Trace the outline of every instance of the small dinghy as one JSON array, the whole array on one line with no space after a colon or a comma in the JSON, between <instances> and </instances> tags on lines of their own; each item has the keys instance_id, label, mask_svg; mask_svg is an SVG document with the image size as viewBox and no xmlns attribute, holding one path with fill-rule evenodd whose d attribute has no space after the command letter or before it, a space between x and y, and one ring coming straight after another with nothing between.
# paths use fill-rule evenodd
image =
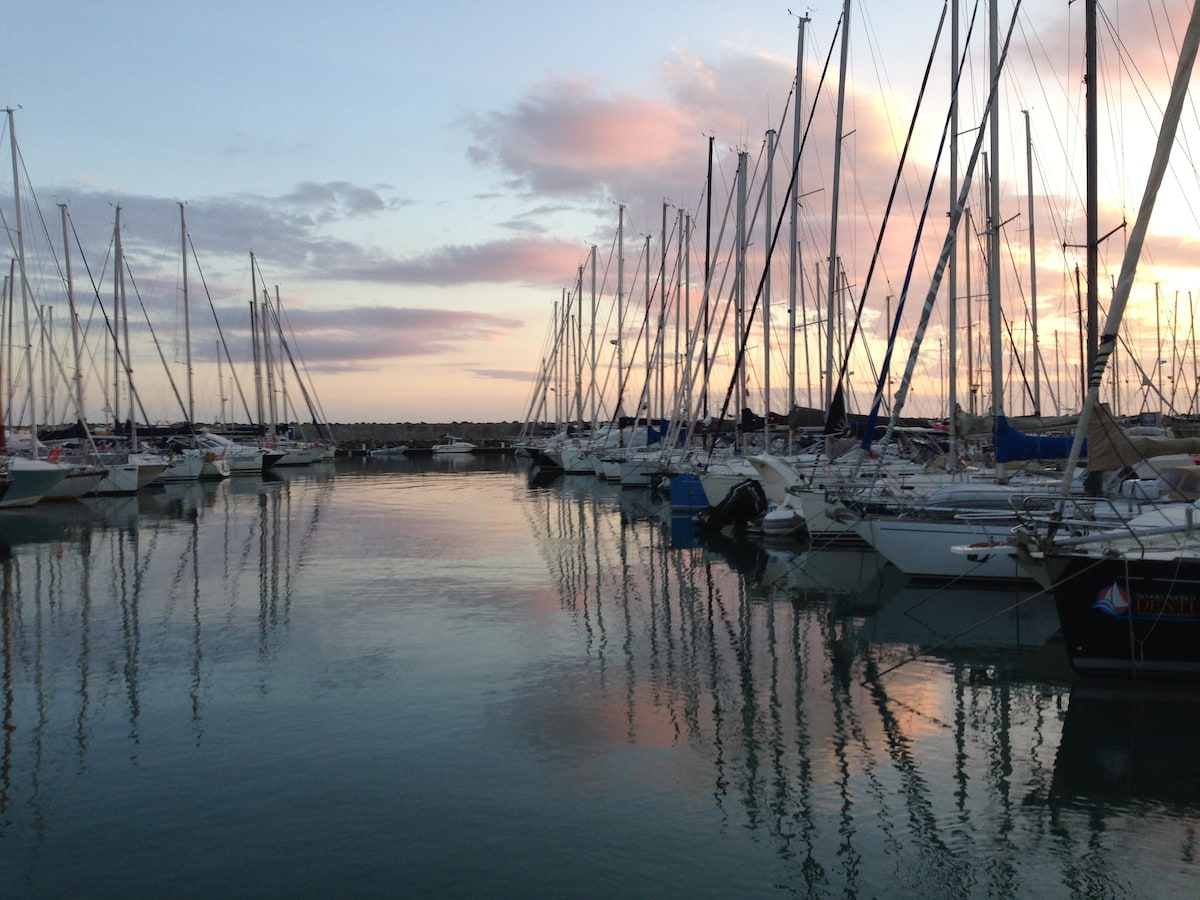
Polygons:
<instances>
[{"instance_id":1,"label":"small dinghy","mask_svg":"<svg viewBox=\"0 0 1200 900\"><path fill-rule=\"evenodd\" d=\"M765 537L781 537L804 536L808 533L807 523L802 510L789 506L772 506L759 520L758 529Z\"/></svg>"}]
</instances>

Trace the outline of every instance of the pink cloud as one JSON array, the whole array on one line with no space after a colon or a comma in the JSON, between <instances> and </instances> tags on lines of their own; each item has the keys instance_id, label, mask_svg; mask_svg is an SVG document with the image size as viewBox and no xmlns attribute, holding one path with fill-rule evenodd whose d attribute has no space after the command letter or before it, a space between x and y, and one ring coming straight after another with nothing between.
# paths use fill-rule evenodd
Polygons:
<instances>
[{"instance_id":1,"label":"pink cloud","mask_svg":"<svg viewBox=\"0 0 1200 900\"><path fill-rule=\"evenodd\" d=\"M476 244L448 245L410 259L383 258L354 263L343 270L327 270L327 275L347 280L400 284L448 285L507 282L525 284L561 286L587 255L583 245L523 236Z\"/></svg>"},{"instance_id":2,"label":"pink cloud","mask_svg":"<svg viewBox=\"0 0 1200 900\"><path fill-rule=\"evenodd\" d=\"M589 192L597 185L620 179L630 168L658 170L673 163L696 130L685 112L661 101L628 95L601 96L579 78L537 86L510 110L492 112L471 122L474 141L467 152L474 162L495 165L533 193Z\"/></svg>"}]
</instances>

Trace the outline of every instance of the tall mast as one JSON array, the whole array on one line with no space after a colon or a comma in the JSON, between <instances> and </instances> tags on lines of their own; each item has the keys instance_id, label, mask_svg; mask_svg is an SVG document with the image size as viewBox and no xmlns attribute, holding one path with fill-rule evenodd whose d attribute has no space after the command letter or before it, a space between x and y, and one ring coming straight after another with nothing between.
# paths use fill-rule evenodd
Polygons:
<instances>
[{"instance_id":1,"label":"tall mast","mask_svg":"<svg viewBox=\"0 0 1200 900\"><path fill-rule=\"evenodd\" d=\"M585 416L583 390L582 386L584 358L583 347L583 302L582 298L584 265L580 264L578 268L575 296L577 342L574 360L575 366L574 370L575 414L575 421L578 427L582 427Z\"/></svg>"},{"instance_id":2,"label":"tall mast","mask_svg":"<svg viewBox=\"0 0 1200 900\"><path fill-rule=\"evenodd\" d=\"M665 397L665 335L668 294L666 277L667 245L667 220L668 204L664 201L662 205L660 268L659 280L660 300L656 343L658 358L656 373L656 381L658 396L658 415L660 419L668 418Z\"/></svg>"},{"instance_id":3,"label":"tall mast","mask_svg":"<svg viewBox=\"0 0 1200 900\"><path fill-rule=\"evenodd\" d=\"M1096 0L1085 0L1085 62L1086 102L1085 106L1086 158L1086 340L1085 355L1087 372L1093 373L1097 361L1099 316L1098 295L1098 170L1097 152L1098 90L1096 28ZM1100 494L1101 488L1101 473L1088 471L1085 483L1085 492L1090 495ZM1085 408L1090 394L1090 384L1084 398Z\"/></svg>"},{"instance_id":4,"label":"tall mast","mask_svg":"<svg viewBox=\"0 0 1200 900\"><path fill-rule=\"evenodd\" d=\"M565 306L565 291L560 291L560 298L553 303L552 314L554 341L554 348L552 356L553 380L553 385L551 389L554 393L554 423L556 432L563 425L562 404L562 362L564 357L563 346L565 336L562 312Z\"/></svg>"},{"instance_id":5,"label":"tall mast","mask_svg":"<svg viewBox=\"0 0 1200 900\"><path fill-rule=\"evenodd\" d=\"M687 308L687 299L685 295L686 263L686 250L685 235L688 221L684 210L680 207L677 211L676 272L675 337L675 347L673 373L672 396L678 399L682 385L688 384L690 394L690 383L687 379L687 375L690 371L690 349L686 345L687 335L690 335L690 314ZM677 402L671 412L672 419L678 421L681 408ZM682 375L680 369L681 359L687 357L686 367ZM683 348L684 357L681 357L681 338L685 344ZM686 429L687 423L687 416L682 423ZM690 400L688 406L690 417Z\"/></svg>"},{"instance_id":6,"label":"tall mast","mask_svg":"<svg viewBox=\"0 0 1200 900\"><path fill-rule=\"evenodd\" d=\"M949 304L948 317L948 341L950 350L948 365L949 458L951 469L958 469L958 455L957 348L958 284L957 279L958 243L956 234L952 239L947 271ZM951 62L950 79L951 87L949 167L950 195L950 208L954 208L959 188L959 165L958 142L959 120L958 100L960 37L959 3L954 0L951 4ZM968 331L967 342L969 348L970 336ZM971 375L968 366L968 380Z\"/></svg>"},{"instance_id":7,"label":"tall mast","mask_svg":"<svg viewBox=\"0 0 1200 900\"><path fill-rule=\"evenodd\" d=\"M1091 372L1095 363L1098 340L1098 201L1097 123L1098 89L1096 35L1096 0L1085 0L1086 87L1086 273L1087 311L1087 370Z\"/></svg>"},{"instance_id":8,"label":"tall mast","mask_svg":"<svg viewBox=\"0 0 1200 900\"><path fill-rule=\"evenodd\" d=\"M51 311L49 306L43 304L35 306L38 312L38 354L40 361L40 388L47 424L51 421L54 408L54 392L50 389L49 374L49 359L53 342L53 335Z\"/></svg>"},{"instance_id":9,"label":"tall mast","mask_svg":"<svg viewBox=\"0 0 1200 900\"><path fill-rule=\"evenodd\" d=\"M618 392L615 413L618 418L623 415L624 373L623 360L624 318L624 258L623 251L624 229L624 215L625 205L619 204L617 278L617 337L616 341L617 359L617 376Z\"/></svg>"},{"instance_id":10,"label":"tall mast","mask_svg":"<svg viewBox=\"0 0 1200 900\"><path fill-rule=\"evenodd\" d=\"M708 152L705 196L706 202L704 280L703 307L704 318L703 337L703 366L702 415L707 419L709 407L708 383L709 379L709 355L710 309L711 259L712 194L713 170L713 155L714 137L710 135L708 142Z\"/></svg>"},{"instance_id":11,"label":"tall mast","mask_svg":"<svg viewBox=\"0 0 1200 900\"><path fill-rule=\"evenodd\" d=\"M965 243L965 294L967 301L965 305L966 317L965 329L967 350L966 355L966 364L968 380L969 402L969 413L975 416L979 410L977 401L982 379L976 368L975 355L976 348L975 337L975 319L972 308L974 298L972 286L972 263L974 259L973 244L974 228L971 207L965 207L963 213L965 221L965 233L968 237ZM957 241L956 234L953 239Z\"/></svg>"},{"instance_id":12,"label":"tall mast","mask_svg":"<svg viewBox=\"0 0 1200 900\"><path fill-rule=\"evenodd\" d=\"M828 309L826 339L826 385L825 408L829 408L832 402L833 390L834 331L833 327L838 271L837 241L842 147L842 134L844 118L845 88L847 77L851 0L844 0L842 19L842 36L840 52L840 71L835 132L835 141L832 180L830 239L830 250L828 260L828 271L827 294Z\"/></svg>"},{"instance_id":13,"label":"tall mast","mask_svg":"<svg viewBox=\"0 0 1200 900\"><path fill-rule=\"evenodd\" d=\"M591 268L590 273L591 311L590 354L590 373L589 396L591 400L589 414L589 421L594 427L597 419L597 401L596 388L597 364L597 350L595 329L597 316L597 247L593 244L590 249Z\"/></svg>"},{"instance_id":14,"label":"tall mast","mask_svg":"<svg viewBox=\"0 0 1200 900\"><path fill-rule=\"evenodd\" d=\"M791 201L789 224L790 233L789 264L789 375L788 406L789 412L796 404L796 323L797 283L802 281L802 264L799 248L798 216L800 187L799 159L800 155L803 71L803 57L805 26L809 20L806 16L799 17L795 85L795 102L793 120L793 142ZM811 376L808 380L809 397L807 402L812 406L811 385ZM805 336L806 372L808 372L807 359L808 344L806 331Z\"/></svg>"},{"instance_id":15,"label":"tall mast","mask_svg":"<svg viewBox=\"0 0 1200 900\"><path fill-rule=\"evenodd\" d=\"M257 309L256 261L252 251L250 257L252 287L251 292L250 312L252 339L257 424L261 426L266 424L264 407L263 390L262 358L259 333L260 325Z\"/></svg>"},{"instance_id":16,"label":"tall mast","mask_svg":"<svg viewBox=\"0 0 1200 900\"><path fill-rule=\"evenodd\" d=\"M1034 415L1041 415L1040 378L1041 362L1038 341L1038 314L1037 275L1034 205L1032 150L1031 128L1029 110L1024 110L1026 137L1027 201L1030 266L1030 305L1033 358L1033 371Z\"/></svg>"},{"instance_id":17,"label":"tall mast","mask_svg":"<svg viewBox=\"0 0 1200 900\"><path fill-rule=\"evenodd\" d=\"M260 305L260 323L262 332L264 369L266 374L267 404L270 420L270 435L272 440L276 439L279 420L275 386L275 370L271 337L271 316L269 296L267 289L263 287Z\"/></svg>"},{"instance_id":18,"label":"tall mast","mask_svg":"<svg viewBox=\"0 0 1200 900\"><path fill-rule=\"evenodd\" d=\"M73 292L73 280L66 203L59 204L63 232L65 269L67 285L67 295L71 325L74 367L73 388L73 398L79 420L86 425L86 417L84 413L81 368L81 354L78 321Z\"/></svg>"},{"instance_id":19,"label":"tall mast","mask_svg":"<svg viewBox=\"0 0 1200 900\"><path fill-rule=\"evenodd\" d=\"M690 297L690 267L692 224L691 214L681 210L683 216L682 243L683 288L681 293L684 316L684 384L686 388L686 416L682 426L689 427L696 411L692 391L693 383L692 374L694 339L692 332Z\"/></svg>"},{"instance_id":20,"label":"tall mast","mask_svg":"<svg viewBox=\"0 0 1200 900\"><path fill-rule=\"evenodd\" d=\"M217 381L218 385L219 412L218 421L221 427L226 427L226 399L224 391L222 363L221 358L221 342L216 340Z\"/></svg>"},{"instance_id":21,"label":"tall mast","mask_svg":"<svg viewBox=\"0 0 1200 900\"><path fill-rule=\"evenodd\" d=\"M648 426L652 413L653 383L651 351L651 299L650 266L651 237L648 232L645 237L644 297L645 307L644 325L645 337L644 351L645 367L643 393L647 424ZM640 416L640 410L635 412L635 416Z\"/></svg>"},{"instance_id":22,"label":"tall mast","mask_svg":"<svg viewBox=\"0 0 1200 900\"><path fill-rule=\"evenodd\" d=\"M280 352L278 361L279 371L279 387L281 402L281 410L285 423L290 423L290 405L287 388L286 369L284 364L283 349L282 312L279 285L274 285L275 299L274 312L269 314L269 318L279 339ZM268 310L270 308L270 301L267 297Z\"/></svg>"},{"instance_id":23,"label":"tall mast","mask_svg":"<svg viewBox=\"0 0 1200 900\"><path fill-rule=\"evenodd\" d=\"M15 134L14 109L8 108L7 113L10 135L15 213L18 248L18 266L22 295L22 305L24 321L24 336L26 352L26 371L30 414L31 450L33 456L38 456L37 433L38 418L33 387L32 345L29 314L30 296L26 266L19 172L19 152Z\"/></svg>"},{"instance_id":24,"label":"tall mast","mask_svg":"<svg viewBox=\"0 0 1200 900\"><path fill-rule=\"evenodd\" d=\"M1000 196L998 166L1000 141L999 96L997 90L989 111L989 130L990 148L987 178L988 186L987 233L988 261L988 295L991 375L991 404L994 421L1004 414L1002 345L1001 341L1002 323L1000 292L1000 219L999 200ZM991 82L996 85L999 67L998 20L998 0L989 0L989 58Z\"/></svg>"},{"instance_id":25,"label":"tall mast","mask_svg":"<svg viewBox=\"0 0 1200 900\"><path fill-rule=\"evenodd\" d=\"M770 297L771 293L770 260L768 256L762 286L763 333L764 399L764 452L770 452L770 405L771 389L770 373L771 369L770 346ZM765 231L765 247L771 247L773 214L772 209L773 175L776 132L770 128L767 132L767 160L764 219Z\"/></svg>"},{"instance_id":26,"label":"tall mast","mask_svg":"<svg viewBox=\"0 0 1200 900\"><path fill-rule=\"evenodd\" d=\"M746 233L746 203L747 151L740 151L738 155L738 163L736 185L737 194L736 217L735 312L735 332L738 341L743 340L745 329L745 262L747 238ZM735 373L736 391L736 408L739 414L746 406L746 375L743 353L743 362ZM748 439L748 435L742 431L742 443L744 447Z\"/></svg>"},{"instance_id":27,"label":"tall mast","mask_svg":"<svg viewBox=\"0 0 1200 900\"><path fill-rule=\"evenodd\" d=\"M1124 254L1120 271L1104 327L1103 341L1097 348L1095 363L1090 369L1089 384L1064 472L1062 491L1064 496L1070 491L1073 473L1080 457L1090 414L1096 404L1108 359L1116 347L1119 329L1132 287L1161 182L1166 172L1200 41L1200 4L1193 4L1188 26L1180 46L1180 54L1172 83L1171 93L1166 105L1143 197Z\"/></svg>"},{"instance_id":28,"label":"tall mast","mask_svg":"<svg viewBox=\"0 0 1200 900\"><path fill-rule=\"evenodd\" d=\"M114 323L113 332L113 362L112 383L113 387L112 410L114 428L119 429L121 420L120 371L122 356L120 351L121 343L121 328L123 319L121 305L121 289L124 267L121 244L120 205L115 208L115 218L113 244L114 267L113 296Z\"/></svg>"},{"instance_id":29,"label":"tall mast","mask_svg":"<svg viewBox=\"0 0 1200 900\"><path fill-rule=\"evenodd\" d=\"M181 236L182 288L185 335L185 352L187 383L187 406L188 420L190 424L195 424L194 405L193 372L191 346L190 311L188 292L188 266L187 237L184 208L184 204L179 201Z\"/></svg>"}]
</instances>

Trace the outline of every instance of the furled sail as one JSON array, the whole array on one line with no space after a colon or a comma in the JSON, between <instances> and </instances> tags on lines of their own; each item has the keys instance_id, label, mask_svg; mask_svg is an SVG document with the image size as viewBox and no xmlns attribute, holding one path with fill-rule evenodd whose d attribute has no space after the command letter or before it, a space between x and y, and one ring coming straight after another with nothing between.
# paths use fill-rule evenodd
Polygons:
<instances>
[{"instance_id":1,"label":"furled sail","mask_svg":"<svg viewBox=\"0 0 1200 900\"><path fill-rule=\"evenodd\" d=\"M1088 423L1088 467L1090 471L1109 471L1126 466L1133 467L1143 460L1173 454L1200 454L1200 438L1180 438L1133 434L1122 428L1112 416L1107 404L1097 404Z\"/></svg>"}]
</instances>

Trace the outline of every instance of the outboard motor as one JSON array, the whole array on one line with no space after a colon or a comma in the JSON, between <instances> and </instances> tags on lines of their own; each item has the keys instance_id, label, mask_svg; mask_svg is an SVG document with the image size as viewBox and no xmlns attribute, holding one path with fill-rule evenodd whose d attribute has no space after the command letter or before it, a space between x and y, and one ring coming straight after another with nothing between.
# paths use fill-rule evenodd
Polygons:
<instances>
[{"instance_id":1,"label":"outboard motor","mask_svg":"<svg viewBox=\"0 0 1200 900\"><path fill-rule=\"evenodd\" d=\"M748 478L732 486L720 503L702 510L694 517L697 527L706 531L718 531L728 526L732 526L734 532L739 534L744 531L747 524L765 513L768 508L768 502L761 484L757 480Z\"/></svg>"}]
</instances>

